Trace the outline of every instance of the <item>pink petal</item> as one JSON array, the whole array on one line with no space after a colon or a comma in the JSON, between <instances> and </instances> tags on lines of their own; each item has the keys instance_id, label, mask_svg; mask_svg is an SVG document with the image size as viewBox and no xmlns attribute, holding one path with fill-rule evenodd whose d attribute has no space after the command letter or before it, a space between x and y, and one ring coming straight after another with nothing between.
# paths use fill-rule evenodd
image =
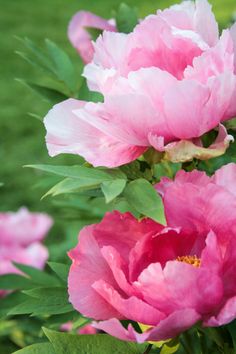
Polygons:
<instances>
[{"instance_id":1,"label":"pink petal","mask_svg":"<svg viewBox=\"0 0 236 354\"><path fill-rule=\"evenodd\" d=\"M200 318L200 315L193 309L185 309L178 311L176 311L163 320L155 327L151 330L145 333L141 334L136 333L136 338L138 342L149 341L154 341L165 340L176 337L178 334L182 333L193 326Z\"/></svg>"},{"instance_id":2,"label":"pink petal","mask_svg":"<svg viewBox=\"0 0 236 354\"><path fill-rule=\"evenodd\" d=\"M102 18L92 13L85 11L80 11L75 14L70 22L68 30L68 36L72 44L77 50L81 56L85 63L89 62L92 60L94 52L91 36L90 35L86 28L93 28L103 30L111 31L115 31L116 29L115 25L111 24L109 21Z\"/></svg>"},{"instance_id":3,"label":"pink petal","mask_svg":"<svg viewBox=\"0 0 236 354\"><path fill-rule=\"evenodd\" d=\"M49 215L42 213L30 213L26 208L22 208L15 212L0 213L0 225L1 243L7 245L18 245L25 246L29 245L34 242L42 240L46 235L51 227L53 223L52 219Z\"/></svg>"},{"instance_id":4,"label":"pink petal","mask_svg":"<svg viewBox=\"0 0 236 354\"><path fill-rule=\"evenodd\" d=\"M233 41L234 53L234 71L236 74L236 21L232 27L231 27L230 31L231 37Z\"/></svg>"},{"instance_id":5,"label":"pink petal","mask_svg":"<svg viewBox=\"0 0 236 354\"><path fill-rule=\"evenodd\" d=\"M124 318L146 324L153 325L157 324L161 319L165 318L165 314L164 314L148 304L134 296L128 298L124 298L111 286L103 280L93 283L93 288L110 304L120 313L122 314Z\"/></svg>"},{"instance_id":6,"label":"pink petal","mask_svg":"<svg viewBox=\"0 0 236 354\"><path fill-rule=\"evenodd\" d=\"M228 72L221 75L208 83L208 85L203 85L195 81L189 80L180 81L168 91L165 96L164 111L166 115L167 123L172 134L179 139L189 139L199 137L208 131L216 127L222 120L229 105L234 86L234 77ZM228 95L224 93L228 91L232 93Z\"/></svg>"},{"instance_id":7,"label":"pink petal","mask_svg":"<svg viewBox=\"0 0 236 354\"><path fill-rule=\"evenodd\" d=\"M149 144L147 136L151 125L157 114L148 97L146 97L140 94L124 94L126 95L107 96L103 104L88 103L84 109L79 109L74 112L79 119L89 123L93 126L109 136L125 144L125 146L131 144L139 147L139 151L144 151L146 146Z\"/></svg>"},{"instance_id":8,"label":"pink petal","mask_svg":"<svg viewBox=\"0 0 236 354\"><path fill-rule=\"evenodd\" d=\"M196 12L194 18L194 25L195 29L209 45L210 46L214 46L216 43L218 39L219 33L218 25L216 21L215 17L211 9L212 7L208 2L207 0L196 0Z\"/></svg>"},{"instance_id":9,"label":"pink petal","mask_svg":"<svg viewBox=\"0 0 236 354\"><path fill-rule=\"evenodd\" d=\"M193 28L193 19L195 10L195 6L194 2L188 1L183 1L182 3L174 5L169 8L162 10L163 11L159 10L156 13L167 21L169 25L185 30L192 30Z\"/></svg>"},{"instance_id":10,"label":"pink petal","mask_svg":"<svg viewBox=\"0 0 236 354\"><path fill-rule=\"evenodd\" d=\"M236 241L235 232L233 232L231 238L228 243L225 250L223 264L223 274L224 290L225 296L230 297L235 295L236 293L236 284L235 280L236 268L236 261L235 263L236 255ZM229 231L229 239L231 233Z\"/></svg>"},{"instance_id":11,"label":"pink petal","mask_svg":"<svg viewBox=\"0 0 236 354\"><path fill-rule=\"evenodd\" d=\"M169 339L174 337L181 333L190 328L200 319L200 315L196 311L192 309L185 309L180 311L176 311L165 319L159 322L157 326L143 333L137 333L131 325L129 325L127 330L123 327L117 319L112 319L105 321L99 322L94 324L95 328L102 330L113 336L114 336L122 340L131 341L136 341L140 343L147 341L157 341Z\"/></svg>"},{"instance_id":12,"label":"pink petal","mask_svg":"<svg viewBox=\"0 0 236 354\"><path fill-rule=\"evenodd\" d=\"M129 65L130 71L135 71L142 67L158 67L163 70L167 71L180 80L183 76L183 72L187 65L191 65L193 58L201 54L203 45L199 38L195 40L196 35L191 31L191 35L182 32L169 25L160 14L149 16L136 27L132 35L130 36L133 49L131 48L129 56Z\"/></svg>"},{"instance_id":13,"label":"pink petal","mask_svg":"<svg viewBox=\"0 0 236 354\"><path fill-rule=\"evenodd\" d=\"M94 235L99 246L101 248L105 246L110 246L115 248L125 261L128 261L129 254L131 250L139 240L146 236L144 235L154 234L162 230L163 226L152 220L148 218L143 218L142 220L138 220L130 213L126 213L122 214L118 211L114 211L114 212L106 214L102 221L94 227Z\"/></svg>"},{"instance_id":14,"label":"pink petal","mask_svg":"<svg viewBox=\"0 0 236 354\"><path fill-rule=\"evenodd\" d=\"M135 291L131 285L128 281L126 276L127 272L127 266L126 262L122 259L120 255L116 250L116 249L110 246L104 246L101 250L101 252L104 258L107 262L111 270L116 281L119 286L126 294L130 296L135 295Z\"/></svg>"},{"instance_id":15,"label":"pink petal","mask_svg":"<svg viewBox=\"0 0 236 354\"><path fill-rule=\"evenodd\" d=\"M188 66L185 70L184 77L188 79L194 79L204 84L206 84L210 77L213 77L226 72L226 71L233 72L234 70L234 63L233 44L232 39L228 30L224 30L222 35L216 46L206 51L201 55L194 58L192 66Z\"/></svg>"},{"instance_id":16,"label":"pink petal","mask_svg":"<svg viewBox=\"0 0 236 354\"><path fill-rule=\"evenodd\" d=\"M0 263L1 265L0 270L0 274L17 273L21 273L13 264L12 262L28 265L33 267L41 269L44 267L49 255L46 247L39 243L35 242L30 245L31 246L25 247L15 245L9 246L10 245L5 246L1 246L0 251Z\"/></svg>"},{"instance_id":17,"label":"pink petal","mask_svg":"<svg viewBox=\"0 0 236 354\"><path fill-rule=\"evenodd\" d=\"M96 322L94 322L93 325L96 329L101 330L109 334L122 340L129 341L135 341L135 337L134 332L132 329L131 331L129 326L127 331L116 318L112 318L106 321Z\"/></svg>"},{"instance_id":18,"label":"pink petal","mask_svg":"<svg viewBox=\"0 0 236 354\"><path fill-rule=\"evenodd\" d=\"M236 187L235 183L236 179L236 164L232 163L230 163L228 164L223 166L218 170L216 171L214 176L212 177L212 181L216 184L223 187L229 191L231 193L236 196Z\"/></svg>"},{"instance_id":19,"label":"pink petal","mask_svg":"<svg viewBox=\"0 0 236 354\"><path fill-rule=\"evenodd\" d=\"M185 255L190 253L197 237L193 234L186 234L178 230L167 228L156 234L147 235L140 240L135 246L130 253L129 260L129 272L130 280L135 281L139 275L149 264L158 262L164 267L167 261L176 259L179 256Z\"/></svg>"},{"instance_id":20,"label":"pink petal","mask_svg":"<svg viewBox=\"0 0 236 354\"><path fill-rule=\"evenodd\" d=\"M97 332L95 328L91 325L87 324L89 325L86 325L78 330L78 334L84 334L88 335L89 333L89 335L96 334Z\"/></svg>"},{"instance_id":21,"label":"pink petal","mask_svg":"<svg viewBox=\"0 0 236 354\"><path fill-rule=\"evenodd\" d=\"M167 190L164 196L164 203L166 216L168 225L175 227L182 227L188 230L195 230L201 234L212 229L217 235L222 243L228 242L228 237L229 229L232 233L236 232L236 228L234 227L235 221L236 200L235 197L222 187L209 183L205 188L201 188L201 186L192 185L188 183L184 188L180 185L176 184L171 185Z\"/></svg>"},{"instance_id":22,"label":"pink petal","mask_svg":"<svg viewBox=\"0 0 236 354\"><path fill-rule=\"evenodd\" d=\"M116 284L112 274L107 264L102 256L97 243L93 235L94 226L88 226L81 231L79 236L80 240L79 245L73 250L69 254L73 262L73 263L70 269L68 280L68 285L69 299L75 309L83 314L84 316L93 318L98 320L107 319L114 316L120 318L120 314L107 302L93 289L92 284L101 279L108 282L112 285L116 286Z\"/></svg>"},{"instance_id":23,"label":"pink petal","mask_svg":"<svg viewBox=\"0 0 236 354\"><path fill-rule=\"evenodd\" d=\"M55 106L47 115L44 121L47 132L46 138L47 146L50 155L53 156L63 153L79 154L95 166L102 166L113 167L122 165L136 159L140 155L142 154L145 148L141 147L137 147L124 143L113 137L107 135L103 133L98 129L86 121L81 120L79 116L74 112L84 106L84 102L70 99Z\"/></svg>"},{"instance_id":24,"label":"pink petal","mask_svg":"<svg viewBox=\"0 0 236 354\"><path fill-rule=\"evenodd\" d=\"M215 316L213 316L203 322L204 326L208 327L212 327L221 326L229 323L233 321L236 317L236 296L230 298L221 309L219 313Z\"/></svg>"},{"instance_id":25,"label":"pink petal","mask_svg":"<svg viewBox=\"0 0 236 354\"><path fill-rule=\"evenodd\" d=\"M161 196L164 196L165 192L167 191L168 187L174 183L177 183L183 186L183 189L186 182L187 183L193 184L199 186L204 186L211 182L211 178L207 176L205 172L194 170L190 172L186 172L183 170L181 170L177 172L177 173L174 181L169 178L165 177L161 178L161 181L154 186L155 188Z\"/></svg>"}]
</instances>

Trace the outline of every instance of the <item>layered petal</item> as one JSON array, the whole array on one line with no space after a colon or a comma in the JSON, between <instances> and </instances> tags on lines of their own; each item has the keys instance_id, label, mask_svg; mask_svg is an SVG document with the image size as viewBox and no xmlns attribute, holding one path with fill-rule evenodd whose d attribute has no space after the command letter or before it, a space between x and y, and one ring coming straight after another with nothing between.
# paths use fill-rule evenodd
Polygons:
<instances>
[{"instance_id":1,"label":"layered petal","mask_svg":"<svg viewBox=\"0 0 236 354\"><path fill-rule=\"evenodd\" d=\"M131 324L129 325L127 331L115 318L107 321L103 321L98 323L94 323L95 328L102 330L109 334L117 337L122 340L132 341L136 341L140 343L147 341L153 341L166 340L175 337L179 334L190 328L200 319L200 315L196 311L192 309L184 309L173 313L169 316L158 323L158 325L143 333L139 333L135 331Z\"/></svg>"},{"instance_id":2,"label":"layered petal","mask_svg":"<svg viewBox=\"0 0 236 354\"><path fill-rule=\"evenodd\" d=\"M236 164L232 163L230 163L228 164L223 166L218 170L217 170L212 178L212 182L216 184L217 185L224 187L227 190L233 195L236 196L236 188L235 184L236 176Z\"/></svg>"},{"instance_id":3,"label":"layered petal","mask_svg":"<svg viewBox=\"0 0 236 354\"><path fill-rule=\"evenodd\" d=\"M79 154L84 157L95 166L100 166L115 167L129 162L135 159L144 152L146 148L133 146L104 133L88 121L80 119L82 115L75 113L86 103L76 100L70 99L55 106L48 114L45 118L44 123L47 131L46 140L48 150L50 155L54 156L61 153L70 153Z\"/></svg>"},{"instance_id":4,"label":"layered petal","mask_svg":"<svg viewBox=\"0 0 236 354\"><path fill-rule=\"evenodd\" d=\"M93 289L92 285L97 281L101 279L116 287L116 284L111 271L101 254L99 247L93 235L93 226L88 226L83 229L80 234L80 241L79 246L72 250L69 254L73 262L69 272L68 283L69 300L73 305L75 309L82 313L87 317L90 317L98 320L110 318L114 316L119 318L123 317L114 308Z\"/></svg>"},{"instance_id":5,"label":"layered petal","mask_svg":"<svg viewBox=\"0 0 236 354\"><path fill-rule=\"evenodd\" d=\"M89 33L88 28L92 28L100 30L115 31L117 27L112 22L104 19L94 14L87 11L79 11L74 15L69 24L68 31L68 36L72 44L77 50L85 63L90 62L93 58L94 50L91 36Z\"/></svg>"}]
</instances>

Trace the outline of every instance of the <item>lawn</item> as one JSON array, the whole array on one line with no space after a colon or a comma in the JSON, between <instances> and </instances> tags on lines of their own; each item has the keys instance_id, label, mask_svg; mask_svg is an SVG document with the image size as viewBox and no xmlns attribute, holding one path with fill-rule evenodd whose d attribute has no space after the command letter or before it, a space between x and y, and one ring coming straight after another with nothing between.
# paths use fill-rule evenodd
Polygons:
<instances>
[{"instance_id":1,"label":"lawn","mask_svg":"<svg viewBox=\"0 0 236 354\"><path fill-rule=\"evenodd\" d=\"M1 10L0 16L1 30L0 85L1 107L0 129L1 133L0 146L0 159L1 163L0 182L5 183L1 189L1 201L0 210L16 209L22 205L26 205L32 209L48 209L51 201L46 199L39 203L42 192L39 188L34 188L34 184L39 180L39 176L32 170L21 167L30 163L66 163L76 163L78 157L68 156L63 156L52 159L49 158L45 147L44 138L45 133L42 123L38 120L29 116L27 112L36 112L43 116L51 106L35 94L13 79L15 78L40 79L39 74L17 56L14 51L22 49L22 45L14 36L29 37L39 44L43 44L44 38L50 38L68 52L74 63L78 63L78 69L81 64L75 52L68 42L66 32L68 23L72 15L80 9L87 9L105 17L111 16L111 11L118 7L120 0L49 0L0 0ZM236 0L212 0L214 10L222 28L229 23L236 8ZM141 17L159 8L163 8L175 2L171 0L127 0L127 4L134 5L138 8Z\"/></svg>"}]
</instances>

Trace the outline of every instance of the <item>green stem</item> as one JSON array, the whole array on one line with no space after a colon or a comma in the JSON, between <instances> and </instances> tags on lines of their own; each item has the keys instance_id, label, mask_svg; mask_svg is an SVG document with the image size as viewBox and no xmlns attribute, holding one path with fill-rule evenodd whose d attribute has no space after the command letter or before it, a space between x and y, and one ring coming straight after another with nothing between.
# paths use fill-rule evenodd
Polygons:
<instances>
[{"instance_id":1,"label":"green stem","mask_svg":"<svg viewBox=\"0 0 236 354\"><path fill-rule=\"evenodd\" d=\"M144 353L142 354L147 354L151 351L152 345L153 344L149 344Z\"/></svg>"}]
</instances>

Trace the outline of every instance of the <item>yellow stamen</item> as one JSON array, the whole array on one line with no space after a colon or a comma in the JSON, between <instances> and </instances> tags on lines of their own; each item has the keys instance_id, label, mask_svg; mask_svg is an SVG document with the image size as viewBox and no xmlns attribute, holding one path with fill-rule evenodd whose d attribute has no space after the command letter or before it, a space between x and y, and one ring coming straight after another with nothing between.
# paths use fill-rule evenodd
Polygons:
<instances>
[{"instance_id":1,"label":"yellow stamen","mask_svg":"<svg viewBox=\"0 0 236 354\"><path fill-rule=\"evenodd\" d=\"M191 265L195 267L200 267L201 263L201 261L196 255L192 256L188 255L190 256L180 256L175 259L180 262L184 262Z\"/></svg>"}]
</instances>

